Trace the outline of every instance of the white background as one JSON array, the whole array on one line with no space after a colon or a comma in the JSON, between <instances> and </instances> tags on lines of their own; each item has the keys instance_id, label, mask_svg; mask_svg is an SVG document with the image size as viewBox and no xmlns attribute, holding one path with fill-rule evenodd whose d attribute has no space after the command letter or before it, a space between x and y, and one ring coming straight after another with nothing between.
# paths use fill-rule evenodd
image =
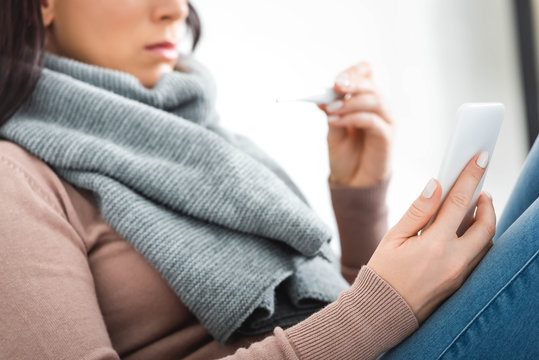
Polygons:
<instances>
[{"instance_id":1,"label":"white background","mask_svg":"<svg viewBox=\"0 0 539 360\"><path fill-rule=\"evenodd\" d=\"M338 235L327 186L329 172L326 139L327 117L311 103L275 103L275 98L293 91L331 86L338 72L361 60L369 61L373 67L375 81L386 97L395 119L397 132L393 154L393 174L388 196L390 226L395 223L431 177L435 176L454 127L456 109L462 102L499 101L506 105L506 117L484 188L492 193L498 217L504 207L527 152L524 117L512 0L358 0L352 1L274 0L270 1L236 0L192 0L202 19L203 37L196 56L212 70L217 82L217 104L222 124L229 129L249 136L281 164L303 191L318 214ZM333 245L338 252L338 241Z\"/></svg>"}]
</instances>

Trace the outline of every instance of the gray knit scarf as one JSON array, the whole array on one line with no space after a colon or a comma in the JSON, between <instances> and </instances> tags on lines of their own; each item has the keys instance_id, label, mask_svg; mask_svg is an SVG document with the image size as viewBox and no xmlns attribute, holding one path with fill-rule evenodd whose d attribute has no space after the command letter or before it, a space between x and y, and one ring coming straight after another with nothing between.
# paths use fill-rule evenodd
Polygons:
<instances>
[{"instance_id":1,"label":"gray knit scarf","mask_svg":"<svg viewBox=\"0 0 539 360\"><path fill-rule=\"evenodd\" d=\"M19 145L45 162L63 179L76 187L91 190L103 218L156 268L183 302L218 341L225 342L235 337L265 333L277 326L287 326L297 323L336 298L348 285L339 272L337 262L328 245L332 235L330 229L319 219L297 187L273 160L245 136L233 133L221 127L214 109L215 83L207 69L190 56L183 56L176 70L162 75L154 89L145 88L133 75L88 64L47 53L43 73L32 95L18 111L0 130L0 136Z\"/></svg>"}]
</instances>

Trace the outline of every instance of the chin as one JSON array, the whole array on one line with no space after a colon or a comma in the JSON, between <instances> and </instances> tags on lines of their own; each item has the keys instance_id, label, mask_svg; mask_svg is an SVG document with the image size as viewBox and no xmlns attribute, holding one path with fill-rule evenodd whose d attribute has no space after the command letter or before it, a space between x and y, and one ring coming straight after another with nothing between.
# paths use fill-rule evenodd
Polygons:
<instances>
[{"instance_id":1,"label":"chin","mask_svg":"<svg viewBox=\"0 0 539 360\"><path fill-rule=\"evenodd\" d=\"M173 71L172 65L168 64L160 64L151 68L141 72L137 77L143 86L149 88L153 88L158 82L160 77L164 74Z\"/></svg>"}]
</instances>

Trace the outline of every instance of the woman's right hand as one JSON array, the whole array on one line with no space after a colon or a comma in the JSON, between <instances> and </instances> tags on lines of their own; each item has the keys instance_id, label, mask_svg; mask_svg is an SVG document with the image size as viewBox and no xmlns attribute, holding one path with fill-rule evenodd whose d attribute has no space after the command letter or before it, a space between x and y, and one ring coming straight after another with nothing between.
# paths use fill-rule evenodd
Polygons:
<instances>
[{"instance_id":1,"label":"woman's right hand","mask_svg":"<svg viewBox=\"0 0 539 360\"><path fill-rule=\"evenodd\" d=\"M483 192L479 198L474 222L461 237L457 237L456 232L465 215L474 193L484 173L489 153L484 153L479 160L481 153L472 158L460 175L444 202L436 219L427 230L418 235L419 230L423 228L434 214L440 202L441 194L440 184L434 179L429 182L420 197L416 199L402 218L382 239L367 265L394 288L405 300L410 305L420 324L436 309L443 300L457 290L493 244L492 239L495 233L496 218L491 198Z\"/></svg>"}]
</instances>

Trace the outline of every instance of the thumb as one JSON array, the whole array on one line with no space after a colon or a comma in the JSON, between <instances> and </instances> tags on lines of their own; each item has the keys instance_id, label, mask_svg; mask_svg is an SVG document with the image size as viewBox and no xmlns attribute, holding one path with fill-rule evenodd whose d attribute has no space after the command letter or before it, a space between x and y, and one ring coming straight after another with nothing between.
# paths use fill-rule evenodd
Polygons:
<instances>
[{"instance_id":1,"label":"thumb","mask_svg":"<svg viewBox=\"0 0 539 360\"><path fill-rule=\"evenodd\" d=\"M415 200L401 219L390 231L392 235L398 238L406 238L417 235L417 234L428 222L435 212L440 202L441 194L441 187L439 183L436 179L431 179L425 187L421 195Z\"/></svg>"}]
</instances>

